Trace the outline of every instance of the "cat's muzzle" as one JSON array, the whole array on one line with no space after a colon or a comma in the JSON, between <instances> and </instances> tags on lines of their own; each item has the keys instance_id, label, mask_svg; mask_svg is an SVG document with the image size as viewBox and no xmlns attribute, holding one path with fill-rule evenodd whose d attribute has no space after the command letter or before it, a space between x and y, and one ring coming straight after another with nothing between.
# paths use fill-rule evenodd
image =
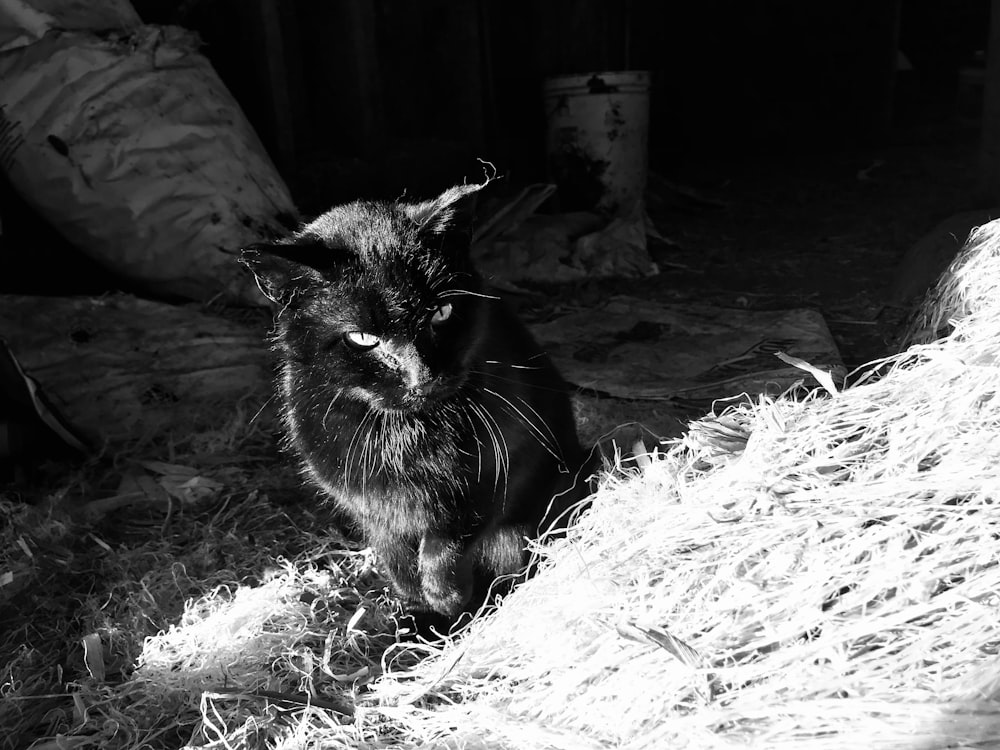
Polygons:
<instances>
[{"instance_id":1,"label":"cat's muzzle","mask_svg":"<svg viewBox=\"0 0 1000 750\"><path fill-rule=\"evenodd\" d=\"M454 395L461 385L461 379L453 379L435 378L410 385L401 385L397 391L391 394L381 394L373 400L373 406L382 411L401 413L418 413L430 411L439 407L441 403Z\"/></svg>"}]
</instances>

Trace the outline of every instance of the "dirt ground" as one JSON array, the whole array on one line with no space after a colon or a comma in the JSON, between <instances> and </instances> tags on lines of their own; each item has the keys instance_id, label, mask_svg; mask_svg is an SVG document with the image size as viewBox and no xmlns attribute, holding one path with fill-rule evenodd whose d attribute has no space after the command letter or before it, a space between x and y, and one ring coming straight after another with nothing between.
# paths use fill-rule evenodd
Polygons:
<instances>
[{"instance_id":1,"label":"dirt ground","mask_svg":"<svg viewBox=\"0 0 1000 750\"><path fill-rule=\"evenodd\" d=\"M720 306L755 309L814 308L822 312L849 371L889 352L911 305L891 300L890 290L906 251L936 224L955 213L981 206L976 194L976 134L953 133L928 142L770 159L765 152L741 164L703 164L671 176L670 183L695 189L698 195L721 206L693 201L652 178L648 209L655 223L669 243L652 242L651 252L661 268L661 275L640 281L588 283L562 292L569 296L595 300L618 291L670 302L698 301Z\"/></svg>"}]
</instances>

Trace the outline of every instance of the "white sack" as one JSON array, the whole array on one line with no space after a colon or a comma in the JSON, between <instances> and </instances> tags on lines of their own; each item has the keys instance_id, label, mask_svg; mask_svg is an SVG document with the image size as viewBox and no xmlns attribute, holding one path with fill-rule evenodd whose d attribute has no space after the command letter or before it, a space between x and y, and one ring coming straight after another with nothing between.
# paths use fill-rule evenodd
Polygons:
<instances>
[{"instance_id":1,"label":"white sack","mask_svg":"<svg viewBox=\"0 0 1000 750\"><path fill-rule=\"evenodd\" d=\"M133 29L141 25L141 19L128 0L0 0L0 52L37 42L50 30L81 30L102 31L110 29Z\"/></svg>"},{"instance_id":2,"label":"white sack","mask_svg":"<svg viewBox=\"0 0 1000 750\"><path fill-rule=\"evenodd\" d=\"M0 161L15 189L72 243L108 268L154 293L204 300L218 296L259 303L263 298L233 256L240 248L282 229L280 220L291 221L295 212L288 190L239 107L204 56L197 52L197 37L181 28L142 26L129 33L50 32L33 44L0 54Z\"/></svg>"}]
</instances>

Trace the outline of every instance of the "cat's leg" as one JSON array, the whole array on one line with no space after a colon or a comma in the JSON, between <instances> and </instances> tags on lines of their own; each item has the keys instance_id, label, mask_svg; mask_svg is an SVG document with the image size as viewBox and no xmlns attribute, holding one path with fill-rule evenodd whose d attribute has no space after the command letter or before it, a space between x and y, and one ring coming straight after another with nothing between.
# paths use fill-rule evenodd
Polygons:
<instances>
[{"instance_id":1,"label":"cat's leg","mask_svg":"<svg viewBox=\"0 0 1000 750\"><path fill-rule=\"evenodd\" d=\"M471 598L473 585L473 564L466 546L461 541L438 532L431 531L424 534L419 545L418 564L422 593L428 604L437 612L447 615L457 615Z\"/></svg>"},{"instance_id":2,"label":"cat's leg","mask_svg":"<svg viewBox=\"0 0 1000 750\"><path fill-rule=\"evenodd\" d=\"M401 600L407 611L419 611L427 608L427 603L424 598L417 563L417 540L404 540L396 539L377 541L373 543L380 569L389 579L396 594Z\"/></svg>"},{"instance_id":3,"label":"cat's leg","mask_svg":"<svg viewBox=\"0 0 1000 750\"><path fill-rule=\"evenodd\" d=\"M505 597L517 582L522 580L527 563L526 543L530 528L525 524L500 524L484 534L477 544L476 560L480 574L477 578L476 598L481 601L493 601L497 597Z\"/></svg>"},{"instance_id":4,"label":"cat's leg","mask_svg":"<svg viewBox=\"0 0 1000 750\"><path fill-rule=\"evenodd\" d=\"M499 524L482 537L477 546L477 554L479 565L493 577L513 575L522 572L527 562L526 546L529 529L526 524Z\"/></svg>"}]
</instances>

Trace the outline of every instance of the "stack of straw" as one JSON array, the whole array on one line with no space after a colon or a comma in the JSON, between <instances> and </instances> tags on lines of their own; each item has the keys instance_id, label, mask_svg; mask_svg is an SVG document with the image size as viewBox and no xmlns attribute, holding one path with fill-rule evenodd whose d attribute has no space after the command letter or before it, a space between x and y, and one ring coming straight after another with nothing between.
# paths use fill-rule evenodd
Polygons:
<instances>
[{"instance_id":1,"label":"stack of straw","mask_svg":"<svg viewBox=\"0 0 1000 750\"><path fill-rule=\"evenodd\" d=\"M608 475L588 510L565 537L539 548L541 572L514 591L493 615L477 620L457 639L446 642L415 667L385 674L348 697L357 707L350 721L326 721L315 707L304 709L269 739L277 747L657 748L754 746L816 749L969 747L1000 743L1000 512L1000 346L1000 221L982 227L936 289L914 326L908 350L873 366L854 386L835 394L799 390L776 399L761 398L703 418L634 476ZM174 654L184 651L176 631L169 636ZM310 614L296 603L298 618Z\"/></svg>"}]
</instances>

